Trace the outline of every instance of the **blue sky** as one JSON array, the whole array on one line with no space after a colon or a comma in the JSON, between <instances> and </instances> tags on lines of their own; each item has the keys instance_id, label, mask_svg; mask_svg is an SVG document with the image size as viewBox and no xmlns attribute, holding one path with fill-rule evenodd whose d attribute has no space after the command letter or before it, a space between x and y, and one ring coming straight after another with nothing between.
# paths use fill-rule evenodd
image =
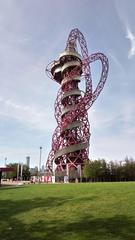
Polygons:
<instances>
[{"instance_id":1,"label":"blue sky","mask_svg":"<svg viewBox=\"0 0 135 240\"><path fill-rule=\"evenodd\" d=\"M59 87L59 85L48 78L45 73L45 69L48 63L57 58L64 49L69 32L74 28L79 28L86 38L89 54L97 52L102 52L107 55L110 64L109 75L105 86L101 94L89 111L89 120L91 125L90 154L90 159L101 158L108 160L120 160L124 159L126 155L135 157L135 87L135 13L134 15L135 4L135 0L101 0L56 0L24 0L20 1L16 0L0 0L0 166L4 165L4 160L7 156L7 163L12 162L25 162L25 158L30 155L31 159L31 166L38 165L39 157L39 147L43 146L42 163L43 165L51 148L51 138L56 126L56 122L53 114L54 108L54 103ZM95 87L99 79L100 73L100 65L96 64L92 64L93 82Z\"/></svg>"}]
</instances>

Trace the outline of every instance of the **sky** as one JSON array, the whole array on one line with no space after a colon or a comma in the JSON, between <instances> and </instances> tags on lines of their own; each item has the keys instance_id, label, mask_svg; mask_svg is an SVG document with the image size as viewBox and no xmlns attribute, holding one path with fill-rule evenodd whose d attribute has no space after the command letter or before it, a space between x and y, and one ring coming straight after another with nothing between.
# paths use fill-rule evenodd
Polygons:
<instances>
[{"instance_id":1,"label":"sky","mask_svg":"<svg viewBox=\"0 0 135 240\"><path fill-rule=\"evenodd\" d=\"M52 135L56 126L56 121L54 117L54 103L60 86L55 82L47 77L45 71L47 64L58 58L59 54L64 51L68 35L73 28L78 28L86 38L89 55L98 52L102 52L109 58L109 72L107 81L102 92L89 111L89 119L91 128L90 151L90 159L104 158L108 161L121 161L127 156L135 158L135 61L135 13L134 15L135 4L135 0L94 0L20 0L0 0L0 166L4 166L6 158L7 164L13 162L26 162L26 156L31 156L31 167L38 165L40 153L40 146L42 146L42 164L45 164L48 154L51 149L51 141ZM91 67L93 76L93 85L95 87L99 80L101 72L101 67L99 63L93 63Z\"/></svg>"}]
</instances>

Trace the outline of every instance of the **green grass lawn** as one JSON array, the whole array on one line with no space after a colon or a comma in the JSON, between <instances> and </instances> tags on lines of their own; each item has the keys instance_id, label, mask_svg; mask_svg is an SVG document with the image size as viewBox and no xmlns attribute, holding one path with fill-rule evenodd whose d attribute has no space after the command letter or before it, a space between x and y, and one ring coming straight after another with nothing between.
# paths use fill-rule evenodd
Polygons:
<instances>
[{"instance_id":1,"label":"green grass lawn","mask_svg":"<svg viewBox=\"0 0 135 240\"><path fill-rule=\"evenodd\" d=\"M0 240L72 240L135 240L135 182L129 182L127 183L98 183L80 184L32 185L22 186L15 188L0 188Z\"/></svg>"}]
</instances>

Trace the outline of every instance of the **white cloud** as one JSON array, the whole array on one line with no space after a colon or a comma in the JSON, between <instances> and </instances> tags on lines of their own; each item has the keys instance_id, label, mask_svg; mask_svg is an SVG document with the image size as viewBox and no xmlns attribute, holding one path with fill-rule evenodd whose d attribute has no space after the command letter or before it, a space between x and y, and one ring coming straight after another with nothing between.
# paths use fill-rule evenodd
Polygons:
<instances>
[{"instance_id":1,"label":"white cloud","mask_svg":"<svg viewBox=\"0 0 135 240\"><path fill-rule=\"evenodd\" d=\"M126 38L128 38L130 41L131 47L128 53L128 58L131 58L135 56L135 37L131 31L129 27L127 27L126 30L127 33Z\"/></svg>"},{"instance_id":2,"label":"white cloud","mask_svg":"<svg viewBox=\"0 0 135 240\"><path fill-rule=\"evenodd\" d=\"M109 108L110 107L105 108L95 107L95 108L90 110L89 117L93 123L92 123L93 125L97 130L101 128L101 124L103 129L109 127L115 123L116 124L119 122L121 122L126 125L130 125L134 123L135 121L135 103L133 98L132 97L128 97L124 100L123 98L118 100L117 107L114 101L114 105L111 109L111 112Z\"/></svg>"},{"instance_id":3,"label":"white cloud","mask_svg":"<svg viewBox=\"0 0 135 240\"><path fill-rule=\"evenodd\" d=\"M131 47L130 48L128 52L128 58L130 59L134 57L135 55L135 36L133 32L132 33L131 28L134 28L134 1L130 1L130 5L126 0L115 0L115 5L118 16L124 27L124 30L126 27L126 38L128 38L130 42Z\"/></svg>"},{"instance_id":4,"label":"white cloud","mask_svg":"<svg viewBox=\"0 0 135 240\"><path fill-rule=\"evenodd\" d=\"M110 56L117 67L123 72L124 70L121 63L120 62L114 54L114 52L113 54L111 50L110 49L109 54Z\"/></svg>"},{"instance_id":5,"label":"white cloud","mask_svg":"<svg viewBox=\"0 0 135 240\"><path fill-rule=\"evenodd\" d=\"M91 125L91 133L92 133L90 141L90 158L94 159L98 158L102 158L102 157L108 160L120 160L124 159L126 155L134 157L135 153L134 143L135 129L135 103L131 97L129 97L124 100L122 99L113 107L109 109L95 107L92 109L90 111L89 117Z\"/></svg>"},{"instance_id":6,"label":"white cloud","mask_svg":"<svg viewBox=\"0 0 135 240\"><path fill-rule=\"evenodd\" d=\"M4 116L18 120L19 122L27 126L27 127L39 130L44 130L48 131L53 130L55 125L53 120L54 118L52 113L49 108L48 110L47 107L45 110L47 111L39 111L34 105L28 106L30 105L24 105L14 102L10 99L4 99L0 98L0 115L3 116Z\"/></svg>"},{"instance_id":7,"label":"white cloud","mask_svg":"<svg viewBox=\"0 0 135 240\"><path fill-rule=\"evenodd\" d=\"M129 137L125 134L126 135L120 135L120 134L116 136L104 136L96 138L94 134L91 137L90 146L91 144L90 151L90 158L94 159L100 158L104 158L109 161L112 160L118 160L116 161L123 160L128 154L129 158L130 156L134 157L135 155L134 141Z\"/></svg>"}]
</instances>

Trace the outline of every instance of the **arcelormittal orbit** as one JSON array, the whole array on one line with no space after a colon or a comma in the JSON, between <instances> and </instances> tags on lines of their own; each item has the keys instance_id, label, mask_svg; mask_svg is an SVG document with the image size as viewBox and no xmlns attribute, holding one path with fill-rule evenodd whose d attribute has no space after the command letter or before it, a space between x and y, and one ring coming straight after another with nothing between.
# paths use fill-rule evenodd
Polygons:
<instances>
[{"instance_id":1,"label":"arcelormittal orbit","mask_svg":"<svg viewBox=\"0 0 135 240\"><path fill-rule=\"evenodd\" d=\"M65 171L67 164L69 168L76 168L80 165L83 166L84 161L88 159L89 153L90 127L88 119L88 110L92 105L99 95L105 84L108 72L108 59L104 54L100 53L94 53L89 56L85 39L82 33L77 29L73 29L70 33L67 42L66 46L65 51L61 53L58 60L56 60L49 64L46 70L50 77L57 82L60 86L55 103L55 117L58 124L54 132L52 139L52 148L49 154L46 165L46 169L49 171L53 171L53 161L57 166L58 171L59 170ZM102 68L101 75L99 83L97 85L96 89L93 90L92 85L92 80L90 68L91 63L98 60L101 60ZM82 79L85 81L85 91L81 91L79 88L79 84ZM79 45L80 53L76 50Z\"/></svg>"}]
</instances>

